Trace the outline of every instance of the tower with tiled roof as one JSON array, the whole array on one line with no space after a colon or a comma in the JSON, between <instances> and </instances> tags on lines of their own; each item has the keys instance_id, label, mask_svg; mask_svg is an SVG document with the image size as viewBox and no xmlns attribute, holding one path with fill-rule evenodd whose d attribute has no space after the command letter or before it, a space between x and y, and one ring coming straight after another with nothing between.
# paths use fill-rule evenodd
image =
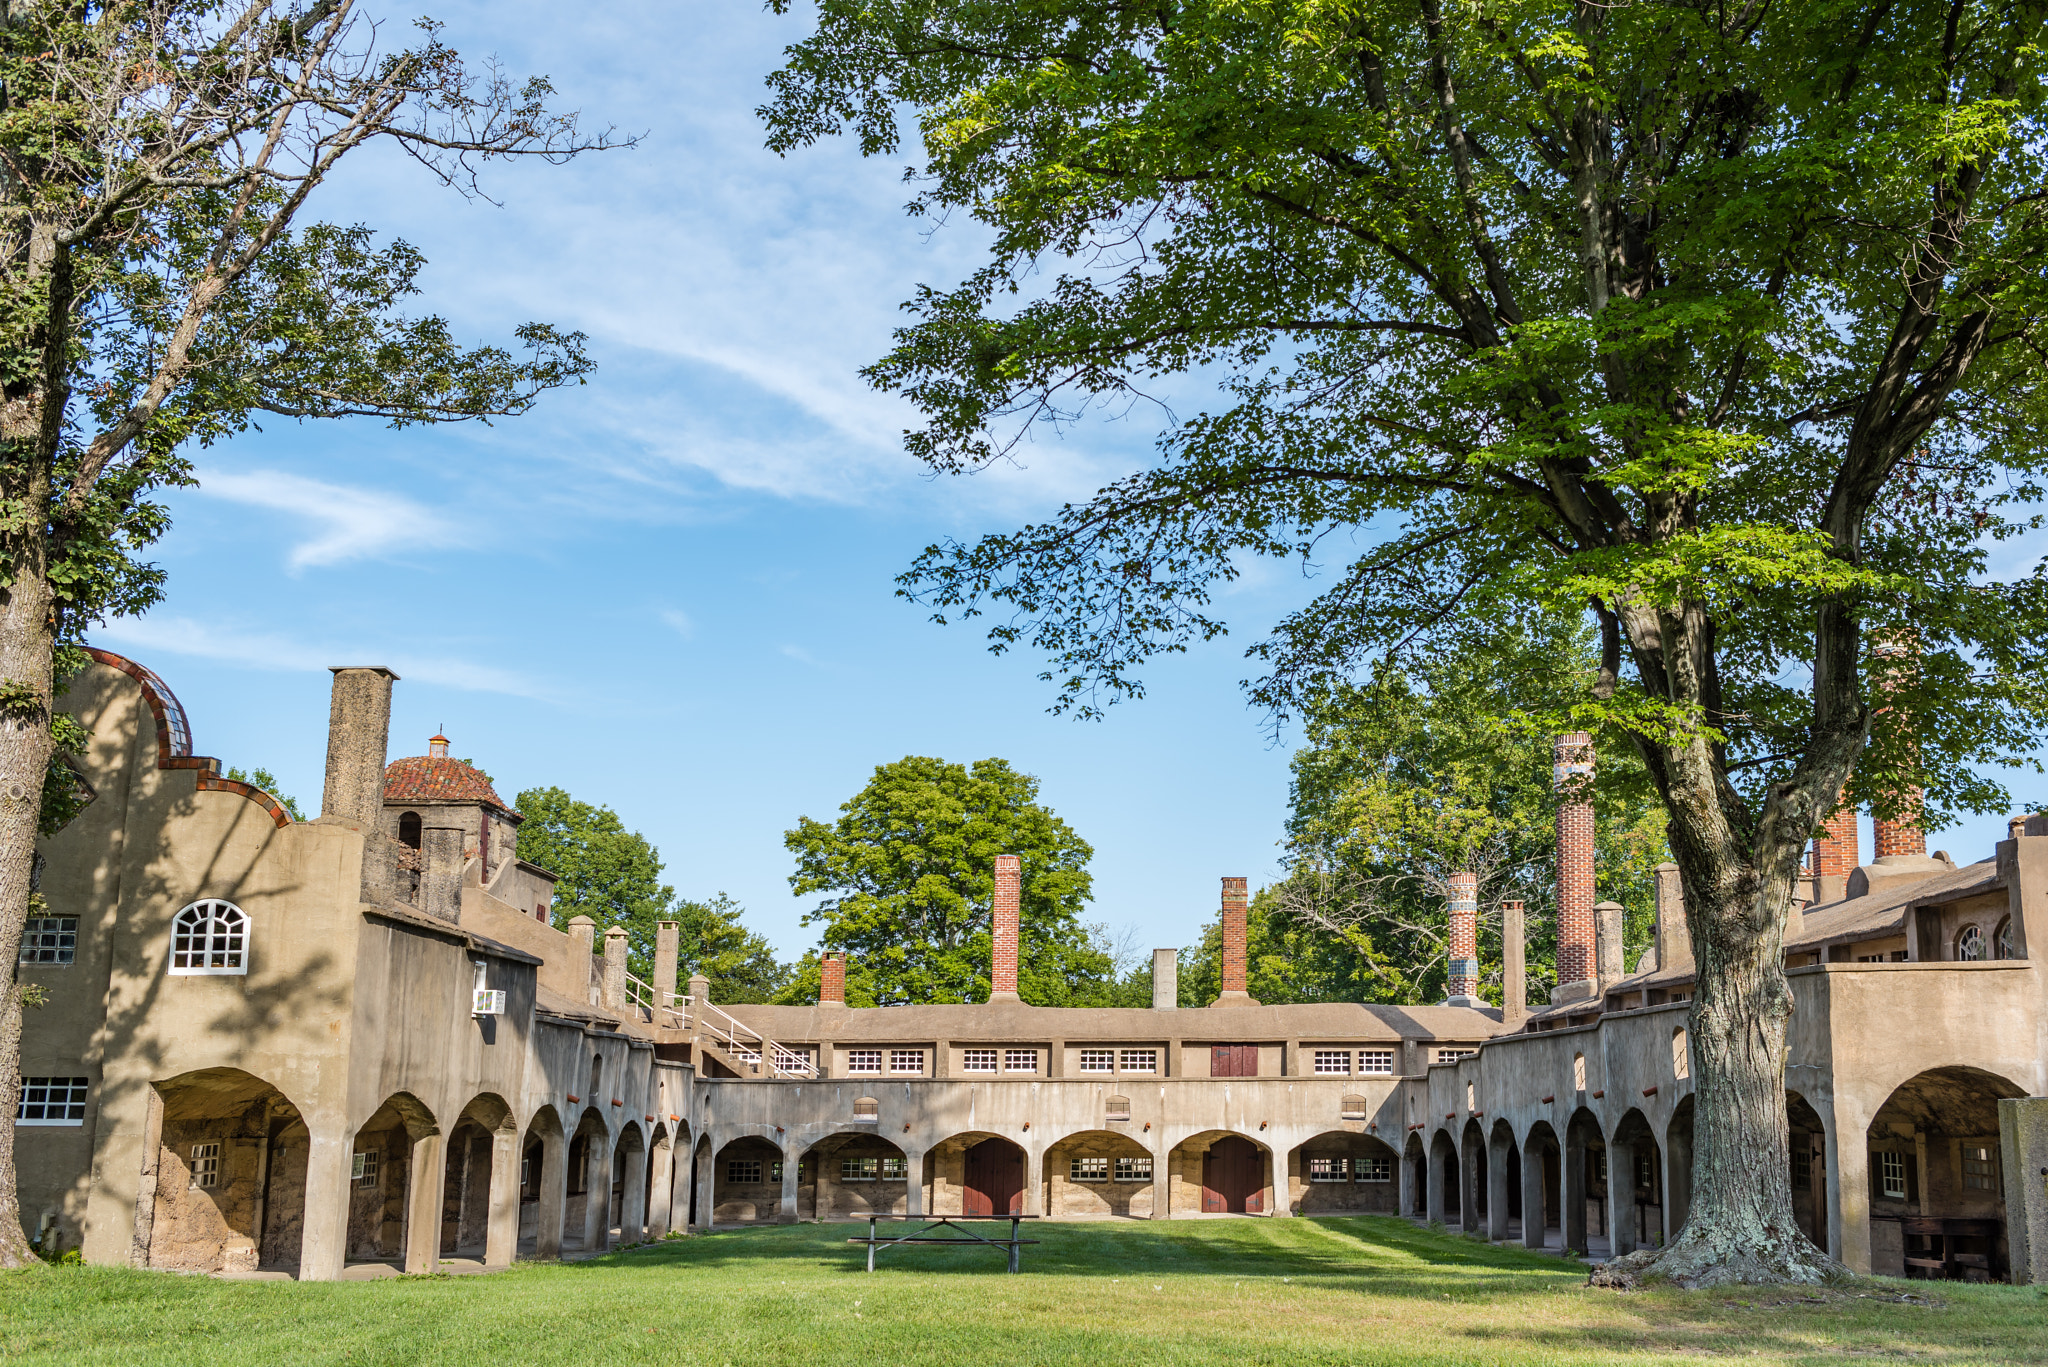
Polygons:
<instances>
[{"instance_id":1,"label":"tower with tiled roof","mask_svg":"<svg viewBox=\"0 0 2048 1367\"><path fill-rule=\"evenodd\" d=\"M473 869L479 885L489 888L500 871L517 860L516 831L524 818L498 795L489 776L466 761L449 756L449 738L438 733L429 739L427 754L394 760L385 769L384 811L387 831L412 852L412 881L417 885L419 853L429 830L459 830L464 859L475 861Z\"/></svg>"}]
</instances>

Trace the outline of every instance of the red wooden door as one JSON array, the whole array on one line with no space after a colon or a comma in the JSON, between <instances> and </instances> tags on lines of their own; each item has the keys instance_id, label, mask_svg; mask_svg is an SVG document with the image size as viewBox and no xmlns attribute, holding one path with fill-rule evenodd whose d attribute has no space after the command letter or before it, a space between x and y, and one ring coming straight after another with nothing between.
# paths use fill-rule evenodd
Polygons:
<instances>
[{"instance_id":1,"label":"red wooden door","mask_svg":"<svg viewBox=\"0 0 2048 1367\"><path fill-rule=\"evenodd\" d=\"M1024 1154L1016 1146L1000 1139L988 1139L966 1150L963 1201L963 1213L968 1216L1022 1213Z\"/></svg>"},{"instance_id":2,"label":"red wooden door","mask_svg":"<svg viewBox=\"0 0 2048 1367\"><path fill-rule=\"evenodd\" d=\"M1258 1050L1256 1045L1231 1044L1212 1046L1211 1077L1254 1077L1258 1075Z\"/></svg>"},{"instance_id":3,"label":"red wooden door","mask_svg":"<svg viewBox=\"0 0 2048 1367\"><path fill-rule=\"evenodd\" d=\"M1262 1211L1263 1168L1262 1153L1255 1144L1238 1136L1229 1136L1214 1144L1204 1157L1203 1182L1203 1211L1214 1213L1258 1213Z\"/></svg>"}]
</instances>

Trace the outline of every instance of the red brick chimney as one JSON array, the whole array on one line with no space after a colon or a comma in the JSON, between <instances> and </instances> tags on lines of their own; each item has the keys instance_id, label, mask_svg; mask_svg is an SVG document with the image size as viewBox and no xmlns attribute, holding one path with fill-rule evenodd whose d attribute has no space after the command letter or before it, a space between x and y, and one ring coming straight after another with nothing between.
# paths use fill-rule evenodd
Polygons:
<instances>
[{"instance_id":1,"label":"red brick chimney","mask_svg":"<svg viewBox=\"0 0 2048 1367\"><path fill-rule=\"evenodd\" d=\"M1922 793L1917 787L1908 791L1904 808L1896 819L1874 819L1875 856L1880 859L1892 856L1910 856L1923 857L1927 855L1926 841L1921 816Z\"/></svg>"},{"instance_id":2,"label":"red brick chimney","mask_svg":"<svg viewBox=\"0 0 2048 1367\"><path fill-rule=\"evenodd\" d=\"M1021 871L1019 857L1011 854L997 855L995 862L992 926L991 1003L1020 1001L1017 988L1020 925Z\"/></svg>"},{"instance_id":3,"label":"red brick chimney","mask_svg":"<svg viewBox=\"0 0 2048 1367\"><path fill-rule=\"evenodd\" d=\"M1875 860L1891 857L1926 857L1927 852L1922 813L1923 791L1916 786L1902 794L1898 814L1890 819L1874 819ZM1894 635L1877 642L1872 653L1888 663L1877 674L1873 690L1882 701L1898 683L1909 681L1917 669L1917 643L1908 635ZM1893 708L1885 704L1877 709L1880 715L1894 712Z\"/></svg>"},{"instance_id":4,"label":"red brick chimney","mask_svg":"<svg viewBox=\"0 0 2048 1367\"><path fill-rule=\"evenodd\" d=\"M1247 992L1248 941L1247 914L1247 879L1243 877L1224 877L1222 881L1221 906L1221 992L1212 1006L1257 1005Z\"/></svg>"},{"instance_id":5,"label":"red brick chimney","mask_svg":"<svg viewBox=\"0 0 2048 1367\"><path fill-rule=\"evenodd\" d=\"M1814 902L1818 905L1840 901L1846 894L1848 877L1860 863L1860 846L1856 810L1846 805L1827 819L1813 845Z\"/></svg>"},{"instance_id":6,"label":"red brick chimney","mask_svg":"<svg viewBox=\"0 0 2048 1367\"><path fill-rule=\"evenodd\" d=\"M845 1007L845 957L843 952L827 951L822 956L820 967L820 988L818 1005L822 1007Z\"/></svg>"},{"instance_id":7,"label":"red brick chimney","mask_svg":"<svg viewBox=\"0 0 2048 1367\"><path fill-rule=\"evenodd\" d=\"M1557 825L1558 922L1558 1001L1597 995L1595 951L1596 941L1593 789L1594 751L1590 733L1576 732L1561 734L1554 746L1554 787L1560 798Z\"/></svg>"},{"instance_id":8,"label":"red brick chimney","mask_svg":"<svg viewBox=\"0 0 2048 1367\"><path fill-rule=\"evenodd\" d=\"M1477 916L1477 892L1476 875L1471 872L1457 872L1450 876L1448 894L1449 943L1448 1005L1478 1005Z\"/></svg>"}]
</instances>

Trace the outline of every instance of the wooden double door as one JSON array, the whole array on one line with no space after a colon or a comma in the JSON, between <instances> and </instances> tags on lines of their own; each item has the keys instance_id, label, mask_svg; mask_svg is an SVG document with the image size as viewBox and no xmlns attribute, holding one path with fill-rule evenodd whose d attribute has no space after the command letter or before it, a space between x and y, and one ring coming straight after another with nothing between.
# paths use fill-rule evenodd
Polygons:
<instances>
[{"instance_id":1,"label":"wooden double door","mask_svg":"<svg viewBox=\"0 0 2048 1367\"><path fill-rule=\"evenodd\" d=\"M1006 1140L991 1137L966 1149L963 1191L963 1215L970 1216L1022 1214L1026 1157L1021 1149Z\"/></svg>"},{"instance_id":2,"label":"wooden double door","mask_svg":"<svg viewBox=\"0 0 2048 1367\"><path fill-rule=\"evenodd\" d=\"M1213 1144L1203 1158L1202 1209L1209 1213L1263 1213L1264 1155L1257 1145L1239 1136L1228 1136Z\"/></svg>"}]
</instances>

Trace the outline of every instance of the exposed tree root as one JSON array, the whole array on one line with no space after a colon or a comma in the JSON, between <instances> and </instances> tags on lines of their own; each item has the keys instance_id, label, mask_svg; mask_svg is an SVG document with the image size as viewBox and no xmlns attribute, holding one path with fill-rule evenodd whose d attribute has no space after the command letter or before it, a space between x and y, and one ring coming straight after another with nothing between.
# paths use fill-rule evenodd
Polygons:
<instances>
[{"instance_id":1,"label":"exposed tree root","mask_svg":"<svg viewBox=\"0 0 2048 1367\"><path fill-rule=\"evenodd\" d=\"M1640 1249L1595 1267L1588 1279L1589 1285L1627 1291L1649 1282L1665 1283L1692 1290L1731 1285L1819 1285L1847 1281L1855 1275L1794 1229L1789 1236L1781 1235L1735 1242L1683 1235L1665 1249Z\"/></svg>"}]
</instances>

